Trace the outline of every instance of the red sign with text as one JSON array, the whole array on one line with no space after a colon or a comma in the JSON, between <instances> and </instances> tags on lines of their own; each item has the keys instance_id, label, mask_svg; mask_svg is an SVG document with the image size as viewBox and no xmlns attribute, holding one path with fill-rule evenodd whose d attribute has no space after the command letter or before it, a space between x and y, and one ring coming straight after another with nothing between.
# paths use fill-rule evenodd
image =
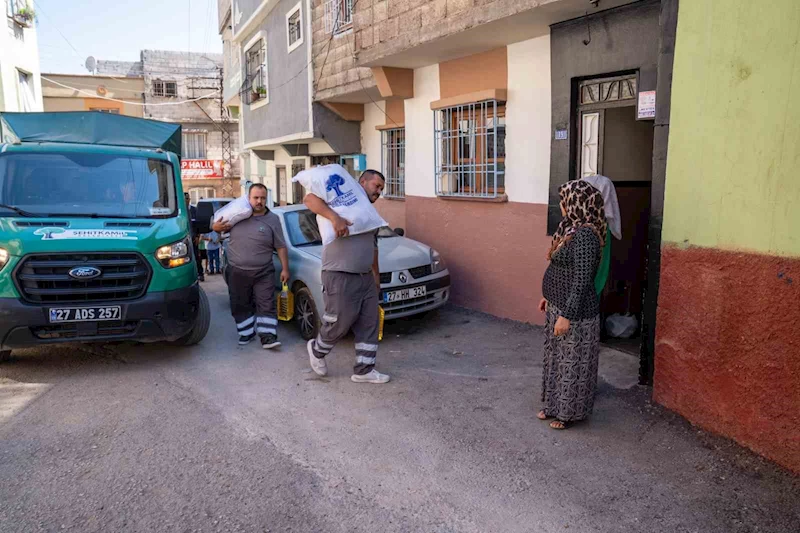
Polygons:
<instances>
[{"instance_id":1,"label":"red sign with text","mask_svg":"<svg viewBox=\"0 0 800 533\"><path fill-rule=\"evenodd\" d=\"M219 160L185 159L181 161L181 173L183 178L192 179L218 179L224 177L224 160Z\"/></svg>"}]
</instances>

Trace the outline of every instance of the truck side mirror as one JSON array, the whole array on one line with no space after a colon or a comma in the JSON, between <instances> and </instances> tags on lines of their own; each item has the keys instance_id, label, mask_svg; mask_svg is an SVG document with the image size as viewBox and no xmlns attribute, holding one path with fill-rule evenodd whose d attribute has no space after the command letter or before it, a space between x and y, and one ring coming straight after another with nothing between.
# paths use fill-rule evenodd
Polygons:
<instances>
[{"instance_id":1,"label":"truck side mirror","mask_svg":"<svg viewBox=\"0 0 800 533\"><path fill-rule=\"evenodd\" d=\"M394 231L398 236L403 237L405 234L405 232L403 228L395 228Z\"/></svg>"}]
</instances>

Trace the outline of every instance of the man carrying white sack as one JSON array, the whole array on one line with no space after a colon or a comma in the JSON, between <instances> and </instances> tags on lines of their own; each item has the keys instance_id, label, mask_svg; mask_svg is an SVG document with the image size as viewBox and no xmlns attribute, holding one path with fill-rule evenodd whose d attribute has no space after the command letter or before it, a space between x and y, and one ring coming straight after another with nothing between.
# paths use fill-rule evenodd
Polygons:
<instances>
[{"instance_id":1,"label":"man carrying white sack","mask_svg":"<svg viewBox=\"0 0 800 533\"><path fill-rule=\"evenodd\" d=\"M272 254L276 250L282 266L281 281L285 283L289 280L289 261L280 221L276 215L267 209L267 188L261 184L253 184L249 191L249 200L253 215L232 225L223 218L214 223L212 227L217 233L230 232L230 243L227 250L228 264L226 273L232 314L236 322L239 335L239 345L246 345L259 335L263 349L272 349L280 346L277 336L277 310L275 300L275 273Z\"/></svg>"},{"instance_id":2,"label":"man carrying white sack","mask_svg":"<svg viewBox=\"0 0 800 533\"><path fill-rule=\"evenodd\" d=\"M380 274L378 260L377 229L351 236L350 229L354 222L345 219L332 209L344 203L349 206L358 201L352 199L360 195L346 190L345 179L334 172L327 181L324 189L310 187L303 203L313 212L331 222L337 238L322 247L322 278L325 309L318 337L308 342L310 365L319 376L326 376L327 368L325 357L352 328L355 338L356 361L351 381L358 383L382 384L389 382L390 377L377 371L375 367L378 346ZM379 198L385 186L385 178L379 171L367 170L361 175L359 182L371 205Z\"/></svg>"}]
</instances>

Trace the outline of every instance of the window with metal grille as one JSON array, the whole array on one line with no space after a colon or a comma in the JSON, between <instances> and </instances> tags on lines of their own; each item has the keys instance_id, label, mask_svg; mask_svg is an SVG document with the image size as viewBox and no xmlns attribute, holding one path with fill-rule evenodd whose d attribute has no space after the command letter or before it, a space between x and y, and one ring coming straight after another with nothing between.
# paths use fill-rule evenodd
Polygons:
<instances>
[{"instance_id":1,"label":"window with metal grille","mask_svg":"<svg viewBox=\"0 0 800 533\"><path fill-rule=\"evenodd\" d=\"M505 104L491 99L490 101L455 106L435 111L435 166L436 192L438 196L493 198L504 193L505 157Z\"/></svg>"},{"instance_id":2,"label":"window with metal grille","mask_svg":"<svg viewBox=\"0 0 800 533\"><path fill-rule=\"evenodd\" d=\"M302 22L302 6L299 2L287 15L288 52L291 52L301 45L303 41Z\"/></svg>"},{"instance_id":3,"label":"window with metal grille","mask_svg":"<svg viewBox=\"0 0 800 533\"><path fill-rule=\"evenodd\" d=\"M267 74L266 43L265 39L260 39L259 42L246 51L246 70L247 84L249 87L247 98L247 102L251 104L267 98L268 94L267 89Z\"/></svg>"},{"instance_id":4,"label":"window with metal grille","mask_svg":"<svg viewBox=\"0 0 800 533\"><path fill-rule=\"evenodd\" d=\"M397 128L382 131L382 171L386 179L385 188L383 193L385 197L394 198L405 198L405 128Z\"/></svg>"},{"instance_id":5,"label":"window with metal grille","mask_svg":"<svg viewBox=\"0 0 800 533\"><path fill-rule=\"evenodd\" d=\"M182 150L184 159L206 159L206 150L207 134L198 132L188 133L184 132L182 136L183 140L183 148Z\"/></svg>"},{"instance_id":6,"label":"window with metal grille","mask_svg":"<svg viewBox=\"0 0 800 533\"><path fill-rule=\"evenodd\" d=\"M324 6L324 17L326 33L332 33L336 34L344 32L352 28L353 6L353 0L326 0Z\"/></svg>"},{"instance_id":7,"label":"window with metal grille","mask_svg":"<svg viewBox=\"0 0 800 533\"><path fill-rule=\"evenodd\" d=\"M160 80L153 80L152 91L153 96L160 97L177 97L178 93L177 88L177 82L172 82Z\"/></svg>"}]
</instances>

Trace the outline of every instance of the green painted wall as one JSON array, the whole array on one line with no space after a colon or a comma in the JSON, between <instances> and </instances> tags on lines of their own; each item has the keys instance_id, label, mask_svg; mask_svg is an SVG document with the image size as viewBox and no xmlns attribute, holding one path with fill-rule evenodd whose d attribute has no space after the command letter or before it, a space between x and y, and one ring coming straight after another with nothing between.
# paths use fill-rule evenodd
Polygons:
<instances>
[{"instance_id":1,"label":"green painted wall","mask_svg":"<svg viewBox=\"0 0 800 533\"><path fill-rule=\"evenodd\" d=\"M800 256L800 0L689 0L680 2L674 70L663 232L663 242L726 249L738 249L784 256Z\"/></svg>"}]
</instances>

